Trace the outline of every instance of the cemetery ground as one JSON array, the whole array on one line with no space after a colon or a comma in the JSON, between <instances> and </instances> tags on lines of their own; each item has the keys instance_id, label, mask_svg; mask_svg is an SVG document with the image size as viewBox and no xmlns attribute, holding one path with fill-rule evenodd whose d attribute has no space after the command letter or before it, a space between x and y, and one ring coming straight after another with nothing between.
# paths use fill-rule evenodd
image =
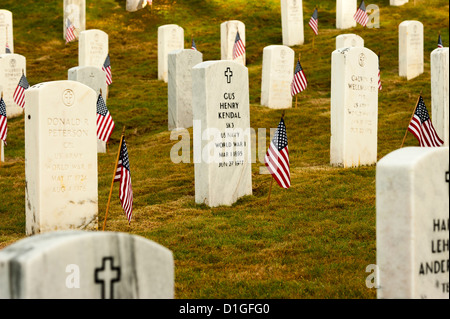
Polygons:
<instances>
[{"instance_id":1,"label":"cemetery ground","mask_svg":"<svg viewBox=\"0 0 450 319\"><path fill-rule=\"evenodd\" d=\"M241 198L233 205L214 208L195 204L192 127L190 163L172 163L169 152L178 141L172 141L167 126L167 84L157 80L157 27L166 24L178 24L185 29L185 48L189 48L192 34L204 61L220 59L220 23L231 19L245 22L250 91L250 125L257 132L259 127L267 130L265 150L269 144L269 130L278 124L282 111L260 106L262 55L264 46L281 43L280 1L208 0L154 1L153 7L131 13L125 11L125 1L87 1L86 29L100 29L108 33L113 80L109 93L108 106L116 125L106 154L98 153L99 232L103 223L121 131L124 125L130 160L134 200L133 220L129 226L120 204L117 184L114 188L106 230L132 233L152 240L172 250L175 262L175 298L376 298L376 290L366 287L367 265L376 264L375 176L376 166L343 169L330 166L330 108L331 54L335 48L335 36L353 32L364 38L366 47L381 55L381 74L383 89L379 94L378 143L378 160L400 147L420 91L429 110L431 106L430 53L436 48L439 30L446 47L449 41L449 2L440 0L410 2L400 7L391 7L388 0L367 1L380 7L380 28L335 29L335 1L303 1L305 32L305 45L293 47L297 57L301 52L301 62L308 81L308 88L298 96L298 107L284 110L289 146L292 187L285 191L274 183L269 206L267 202L271 176L260 174L259 168L264 165L258 157L252 167L253 195ZM27 57L27 77L30 84L67 79L67 70L78 64L78 41L66 44L62 37L62 1L45 2L2 0L2 8L14 13L14 50ZM8 144L5 148L5 162L0 165L0 250L25 236L25 203L24 118L20 117L8 121ZM405 20L418 20L424 24L424 73L410 82L398 76L398 24ZM316 4L319 10L319 35L312 46L312 33L307 24ZM418 146L417 141L409 132L404 146Z\"/></svg>"}]
</instances>

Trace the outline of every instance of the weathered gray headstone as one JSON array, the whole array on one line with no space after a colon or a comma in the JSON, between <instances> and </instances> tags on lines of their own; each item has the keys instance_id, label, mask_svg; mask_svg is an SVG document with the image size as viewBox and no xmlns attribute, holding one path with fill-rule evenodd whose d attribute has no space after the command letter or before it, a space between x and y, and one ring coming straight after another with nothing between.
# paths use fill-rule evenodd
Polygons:
<instances>
[{"instance_id":1,"label":"weathered gray headstone","mask_svg":"<svg viewBox=\"0 0 450 319\"><path fill-rule=\"evenodd\" d=\"M354 34L341 34L336 37L336 49L350 47L364 47L364 39L358 35Z\"/></svg>"},{"instance_id":2,"label":"weathered gray headstone","mask_svg":"<svg viewBox=\"0 0 450 319\"><path fill-rule=\"evenodd\" d=\"M3 98L6 105L7 118L12 118L17 117L23 114L23 108L19 105L14 102L13 96L22 74L26 74L26 59L24 56L17 54L0 54L0 84L3 88L4 95Z\"/></svg>"},{"instance_id":3,"label":"weathered gray headstone","mask_svg":"<svg viewBox=\"0 0 450 319\"><path fill-rule=\"evenodd\" d=\"M377 137L378 115L378 56L368 48L352 47L337 49L332 54L331 89L331 138L330 161L333 166L348 167L356 167L362 165L371 165L377 162Z\"/></svg>"},{"instance_id":4,"label":"weathered gray headstone","mask_svg":"<svg viewBox=\"0 0 450 319\"><path fill-rule=\"evenodd\" d=\"M353 17L357 10L357 0L336 0L336 29L346 29L356 27L357 23Z\"/></svg>"},{"instance_id":5,"label":"weathered gray headstone","mask_svg":"<svg viewBox=\"0 0 450 319\"><path fill-rule=\"evenodd\" d=\"M264 48L263 53L262 78L261 85L261 105L267 106L274 109L284 108L288 108L292 107L291 83L293 78L294 63L295 57L295 52L287 46L281 45L271 45Z\"/></svg>"},{"instance_id":6,"label":"weathered gray headstone","mask_svg":"<svg viewBox=\"0 0 450 319\"><path fill-rule=\"evenodd\" d=\"M63 38L66 39L66 35L67 19L69 19L74 26L76 30L74 33L78 39L79 32L86 30L86 0L64 0L64 6L63 11L64 9L63 20Z\"/></svg>"},{"instance_id":7,"label":"weathered gray headstone","mask_svg":"<svg viewBox=\"0 0 450 319\"><path fill-rule=\"evenodd\" d=\"M90 30L86 30L81 32L79 36L79 66L93 66L97 67L102 68L103 65L108 54L108 50L109 46L108 41L108 34L101 30L92 29Z\"/></svg>"},{"instance_id":8,"label":"weathered gray headstone","mask_svg":"<svg viewBox=\"0 0 450 319\"><path fill-rule=\"evenodd\" d=\"M424 31L422 22L416 21L403 21L399 26L399 76L406 77L408 81L418 76L424 72L424 44L423 37Z\"/></svg>"},{"instance_id":9,"label":"weathered gray headstone","mask_svg":"<svg viewBox=\"0 0 450 319\"><path fill-rule=\"evenodd\" d=\"M449 146L449 47L444 48L439 48L434 50L431 54L431 96L432 110L431 115L432 119L432 123L438 135L444 142L444 146Z\"/></svg>"},{"instance_id":10,"label":"weathered gray headstone","mask_svg":"<svg viewBox=\"0 0 450 319\"><path fill-rule=\"evenodd\" d=\"M232 61L221 60L203 62L193 67L193 111L194 123L193 127L194 137L195 189L195 203L203 203L211 207L222 205L231 205L244 195L252 195L251 157L251 137L250 126L248 69L240 64Z\"/></svg>"},{"instance_id":11,"label":"weathered gray headstone","mask_svg":"<svg viewBox=\"0 0 450 319\"><path fill-rule=\"evenodd\" d=\"M304 41L303 9L302 0L281 0L281 9L282 31L282 39L283 45L289 46L302 45Z\"/></svg>"},{"instance_id":12,"label":"weathered gray headstone","mask_svg":"<svg viewBox=\"0 0 450 319\"><path fill-rule=\"evenodd\" d=\"M107 93L108 87L106 83L106 74L101 68L92 66L77 66L79 67L74 67L68 70L68 80L77 81L86 85L91 88L96 92L97 96L101 93L106 104L107 100ZM106 153L106 142L105 142L97 138L97 149L98 153Z\"/></svg>"},{"instance_id":13,"label":"weathered gray headstone","mask_svg":"<svg viewBox=\"0 0 450 319\"><path fill-rule=\"evenodd\" d=\"M172 252L166 248L152 241L139 236L114 232L70 231L59 231L34 236L19 241L0 251L0 299L174 299L174 264Z\"/></svg>"},{"instance_id":14,"label":"weathered gray headstone","mask_svg":"<svg viewBox=\"0 0 450 319\"><path fill-rule=\"evenodd\" d=\"M376 180L376 206L377 210L376 223L378 282L378 298L395 299L423 298L432 299L449 299L449 273L450 269L449 254L449 147L407 147L395 151L382 158L377 165Z\"/></svg>"},{"instance_id":15,"label":"weathered gray headstone","mask_svg":"<svg viewBox=\"0 0 450 319\"><path fill-rule=\"evenodd\" d=\"M220 26L221 34L221 60L231 60L237 63L239 63L245 66L246 64L246 53L240 56L233 60L233 49L235 42L237 33L239 30L239 35L245 47L246 41L245 23L237 20L224 21Z\"/></svg>"},{"instance_id":16,"label":"weathered gray headstone","mask_svg":"<svg viewBox=\"0 0 450 319\"><path fill-rule=\"evenodd\" d=\"M26 222L26 232L29 235L51 231L73 229L94 230L98 227L97 136L96 111L97 96L94 90L79 82L67 80L41 83L29 88L26 95L25 122L25 170L26 188L25 192Z\"/></svg>"},{"instance_id":17,"label":"weathered gray headstone","mask_svg":"<svg viewBox=\"0 0 450 319\"><path fill-rule=\"evenodd\" d=\"M168 57L168 126L169 130L180 128L188 128L193 126L192 103L192 68L197 64L203 61L202 53L198 51L190 49L173 50Z\"/></svg>"},{"instance_id":18,"label":"weathered gray headstone","mask_svg":"<svg viewBox=\"0 0 450 319\"><path fill-rule=\"evenodd\" d=\"M176 24L170 24L158 27L158 80L162 80L167 83L168 81L168 55L171 51L175 50L184 49L184 29Z\"/></svg>"},{"instance_id":19,"label":"weathered gray headstone","mask_svg":"<svg viewBox=\"0 0 450 319\"><path fill-rule=\"evenodd\" d=\"M12 12L8 11L9 10L0 9L0 54L6 53L6 45L7 43L11 53L14 53L14 49L13 26L13 19Z\"/></svg>"}]
</instances>

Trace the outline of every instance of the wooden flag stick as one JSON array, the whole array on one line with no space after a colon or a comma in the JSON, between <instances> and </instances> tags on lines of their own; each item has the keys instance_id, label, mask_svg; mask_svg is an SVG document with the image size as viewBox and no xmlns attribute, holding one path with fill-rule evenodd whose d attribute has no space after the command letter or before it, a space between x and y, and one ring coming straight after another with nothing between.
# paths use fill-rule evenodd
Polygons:
<instances>
[{"instance_id":1,"label":"wooden flag stick","mask_svg":"<svg viewBox=\"0 0 450 319\"><path fill-rule=\"evenodd\" d=\"M418 98L413 112L410 120L408 123L408 127L411 122L412 118L413 118L419 102L420 98L422 94L422 89ZM404 138L403 139L402 144L400 148L402 148L406 139L407 133L408 133L408 129L407 127Z\"/></svg>"},{"instance_id":2,"label":"wooden flag stick","mask_svg":"<svg viewBox=\"0 0 450 319\"><path fill-rule=\"evenodd\" d=\"M274 180L273 176L271 174L272 179L271 177L271 182L269 190L268 198L267 203L268 206L270 202L270 200L271 192L273 184L273 180ZM282 119L284 119L285 114L285 110L283 110L282 113Z\"/></svg>"},{"instance_id":3,"label":"wooden flag stick","mask_svg":"<svg viewBox=\"0 0 450 319\"><path fill-rule=\"evenodd\" d=\"M107 217L109 209L111 199L113 188L115 177L117 171L118 163L120 156L121 149L124 136L125 129L125 125L123 128L123 129L119 145L119 148L115 165L110 191L107 205L106 210L105 217L102 230L103 231L105 230Z\"/></svg>"}]
</instances>

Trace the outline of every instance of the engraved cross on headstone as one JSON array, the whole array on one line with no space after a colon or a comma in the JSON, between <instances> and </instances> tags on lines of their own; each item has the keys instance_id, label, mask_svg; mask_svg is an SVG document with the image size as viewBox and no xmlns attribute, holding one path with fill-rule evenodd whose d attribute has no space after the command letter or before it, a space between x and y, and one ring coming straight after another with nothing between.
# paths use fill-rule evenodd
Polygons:
<instances>
[{"instance_id":1,"label":"engraved cross on headstone","mask_svg":"<svg viewBox=\"0 0 450 319\"><path fill-rule=\"evenodd\" d=\"M102 267L95 269L95 283L98 283L102 285L101 292L101 299L114 299L113 291L114 286L113 284L120 281L120 277L121 273L120 267L114 267L114 261L113 257L104 257L102 261Z\"/></svg>"},{"instance_id":2,"label":"engraved cross on headstone","mask_svg":"<svg viewBox=\"0 0 450 319\"><path fill-rule=\"evenodd\" d=\"M230 67L227 67L227 68L224 74L227 78L227 83L231 83L231 77L233 76L233 72L231 71Z\"/></svg>"}]
</instances>

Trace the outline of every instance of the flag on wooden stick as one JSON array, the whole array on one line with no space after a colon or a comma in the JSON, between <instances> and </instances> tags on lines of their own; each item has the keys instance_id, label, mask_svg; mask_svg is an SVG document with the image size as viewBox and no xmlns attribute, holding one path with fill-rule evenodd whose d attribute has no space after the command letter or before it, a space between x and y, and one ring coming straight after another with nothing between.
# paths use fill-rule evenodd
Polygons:
<instances>
[{"instance_id":1,"label":"flag on wooden stick","mask_svg":"<svg viewBox=\"0 0 450 319\"><path fill-rule=\"evenodd\" d=\"M309 25L316 35L318 35L318 11L316 7L315 10L313 14L310 19L309 24Z\"/></svg>"},{"instance_id":2,"label":"flag on wooden stick","mask_svg":"<svg viewBox=\"0 0 450 319\"><path fill-rule=\"evenodd\" d=\"M244 54L245 54L245 46L241 38L240 39L239 31L237 31L237 32L234 45L232 54L233 60Z\"/></svg>"},{"instance_id":3,"label":"flag on wooden stick","mask_svg":"<svg viewBox=\"0 0 450 319\"><path fill-rule=\"evenodd\" d=\"M100 92L98 97L97 104L97 135L99 139L107 143L114 129L115 124L108 109L107 110L106 104Z\"/></svg>"},{"instance_id":4,"label":"flag on wooden stick","mask_svg":"<svg viewBox=\"0 0 450 319\"><path fill-rule=\"evenodd\" d=\"M378 56L378 87L380 91L382 90L381 75L380 59L380 53Z\"/></svg>"},{"instance_id":5,"label":"flag on wooden stick","mask_svg":"<svg viewBox=\"0 0 450 319\"><path fill-rule=\"evenodd\" d=\"M421 147L438 147L442 145L443 141L439 137L436 132L431 121L430 117L422 97L421 95L412 118L408 127L408 131L409 131L416 137L419 142Z\"/></svg>"},{"instance_id":6,"label":"flag on wooden stick","mask_svg":"<svg viewBox=\"0 0 450 319\"><path fill-rule=\"evenodd\" d=\"M120 182L119 197L124 211L127 217L129 223L131 223L133 202L133 194L131 180L131 176L129 158L125 139L123 136L122 141L120 148L120 152L119 159L117 165L116 174L113 182Z\"/></svg>"},{"instance_id":7,"label":"flag on wooden stick","mask_svg":"<svg viewBox=\"0 0 450 319\"><path fill-rule=\"evenodd\" d=\"M290 176L290 167L289 160L288 143L285 124L283 116L280 121L276 131L265 156L265 164L272 176L282 188L289 188L291 183Z\"/></svg>"},{"instance_id":8,"label":"flag on wooden stick","mask_svg":"<svg viewBox=\"0 0 450 319\"><path fill-rule=\"evenodd\" d=\"M296 68L295 68L293 80L291 84L291 95L294 96L298 93L299 93L306 89L307 85L307 80L302 67L300 63L300 58L297 62Z\"/></svg>"},{"instance_id":9,"label":"flag on wooden stick","mask_svg":"<svg viewBox=\"0 0 450 319\"><path fill-rule=\"evenodd\" d=\"M13 98L14 102L23 108L25 107L25 90L29 88L29 84L26 77L22 70L22 75L16 88L13 94Z\"/></svg>"},{"instance_id":10,"label":"flag on wooden stick","mask_svg":"<svg viewBox=\"0 0 450 319\"><path fill-rule=\"evenodd\" d=\"M0 140L2 140L5 144L6 146L7 128L7 122L6 105L3 99L3 92L1 93L0 102Z\"/></svg>"},{"instance_id":11,"label":"flag on wooden stick","mask_svg":"<svg viewBox=\"0 0 450 319\"><path fill-rule=\"evenodd\" d=\"M364 0L362 0L362 1L358 9L354 15L354 18L356 22L365 27L369 21L369 18L367 14L365 5Z\"/></svg>"},{"instance_id":12,"label":"flag on wooden stick","mask_svg":"<svg viewBox=\"0 0 450 319\"><path fill-rule=\"evenodd\" d=\"M68 43L76 40L76 37L74 31L75 31L75 27L70 20L70 19L67 18L66 23L66 44Z\"/></svg>"},{"instance_id":13,"label":"flag on wooden stick","mask_svg":"<svg viewBox=\"0 0 450 319\"><path fill-rule=\"evenodd\" d=\"M106 82L108 86L112 83L112 76L110 60L109 53L108 53L106 58L102 67L102 69L106 74Z\"/></svg>"}]
</instances>

